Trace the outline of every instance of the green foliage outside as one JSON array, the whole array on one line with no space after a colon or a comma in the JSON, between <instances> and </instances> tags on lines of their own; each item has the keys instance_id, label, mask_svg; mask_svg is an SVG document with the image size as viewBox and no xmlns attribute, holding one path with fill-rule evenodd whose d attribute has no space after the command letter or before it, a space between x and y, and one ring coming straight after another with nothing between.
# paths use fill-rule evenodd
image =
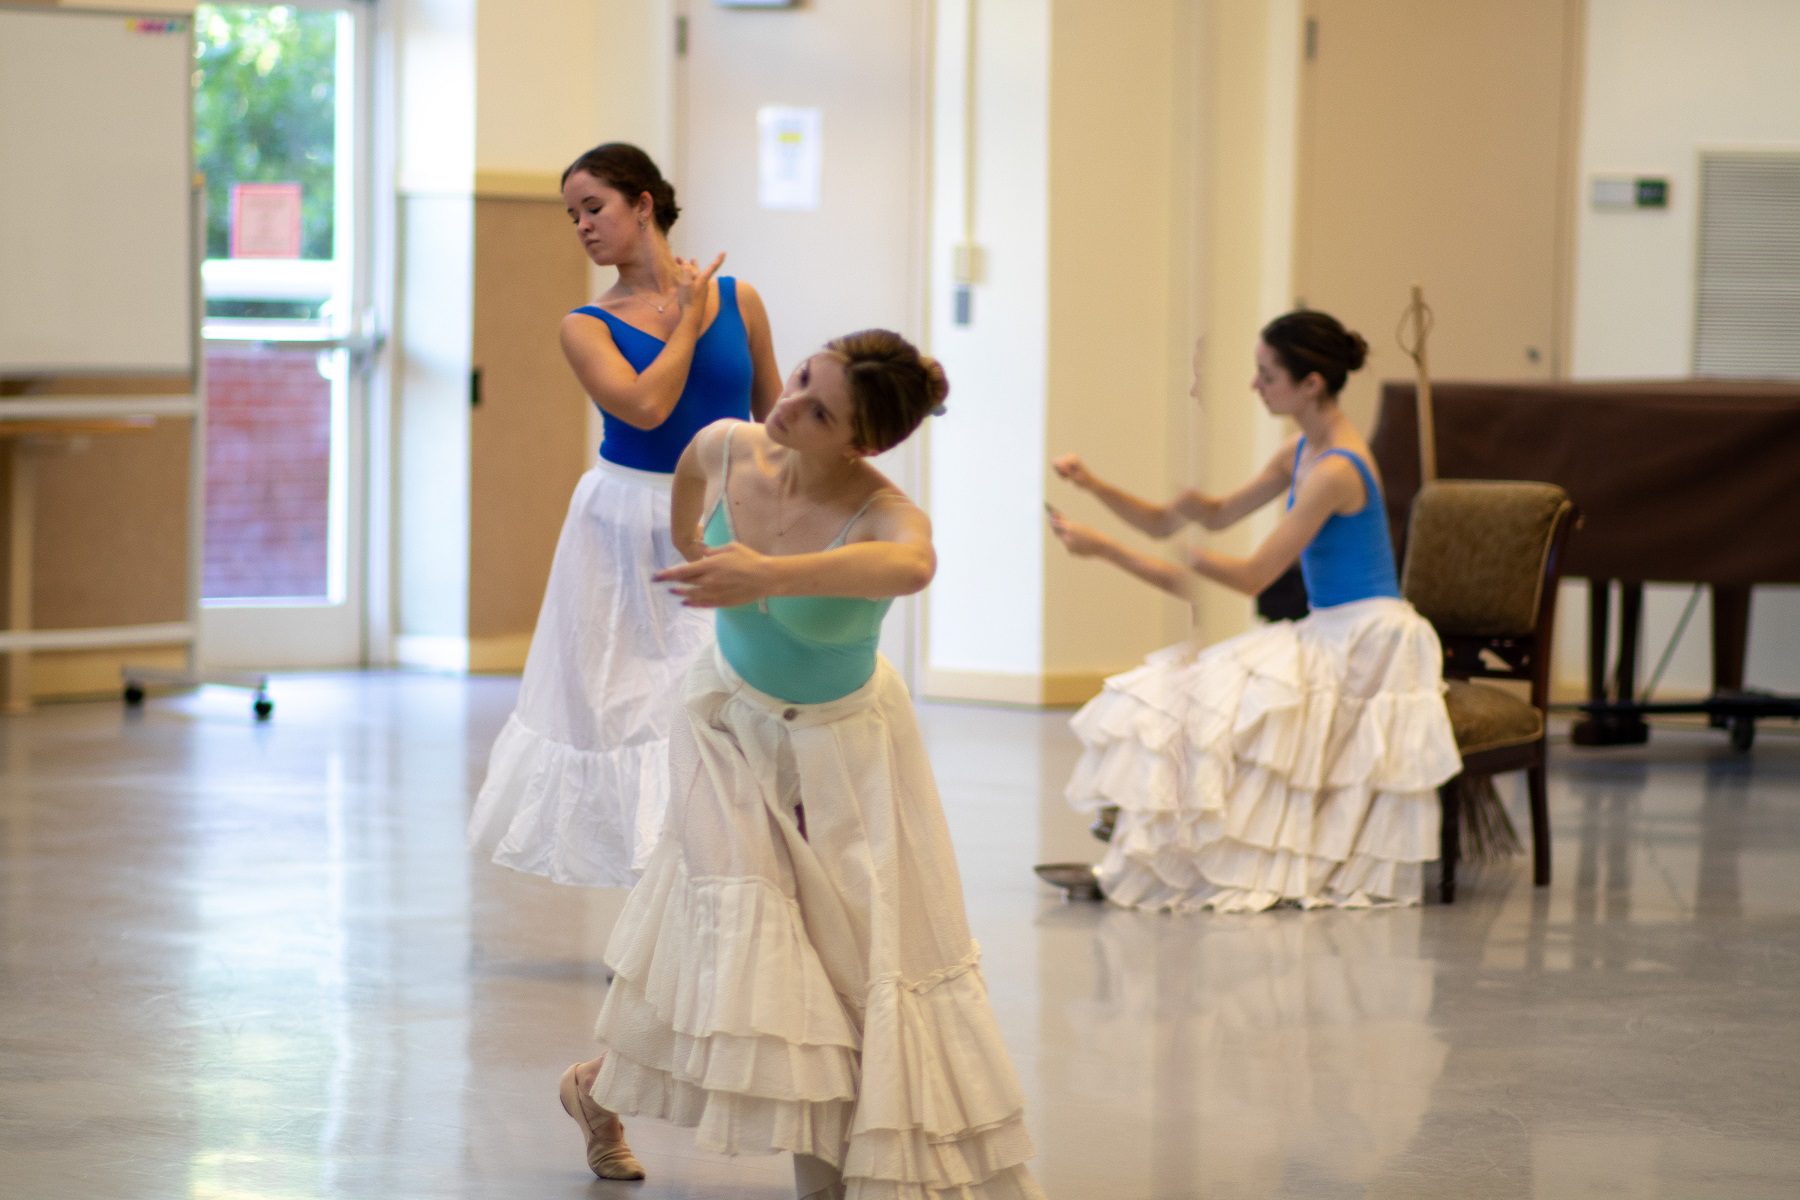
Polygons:
<instances>
[{"instance_id":1,"label":"green foliage outside","mask_svg":"<svg viewBox=\"0 0 1800 1200\"><path fill-rule=\"evenodd\" d=\"M337 14L290 7L200 5L196 13L195 153L197 169L205 173L207 197L206 256L213 259L230 256L231 185L246 182L298 182L302 188L302 258L328 260L333 258L335 81Z\"/></svg>"}]
</instances>

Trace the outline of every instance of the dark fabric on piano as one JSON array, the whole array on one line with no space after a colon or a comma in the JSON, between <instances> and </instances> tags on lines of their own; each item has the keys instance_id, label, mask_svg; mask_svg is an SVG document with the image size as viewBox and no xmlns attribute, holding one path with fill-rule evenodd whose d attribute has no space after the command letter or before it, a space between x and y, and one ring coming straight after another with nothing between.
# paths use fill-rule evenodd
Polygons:
<instances>
[{"instance_id":1,"label":"dark fabric on piano","mask_svg":"<svg viewBox=\"0 0 1800 1200\"><path fill-rule=\"evenodd\" d=\"M1571 494L1583 521L1570 539L1566 574L1592 578L1741 585L1800 582L1800 382L1671 380L1667 381L1433 384L1439 477L1540 480L1559 484ZM1420 479L1413 383L1385 383L1371 448L1379 465L1396 547L1403 547L1405 519Z\"/></svg>"}]
</instances>

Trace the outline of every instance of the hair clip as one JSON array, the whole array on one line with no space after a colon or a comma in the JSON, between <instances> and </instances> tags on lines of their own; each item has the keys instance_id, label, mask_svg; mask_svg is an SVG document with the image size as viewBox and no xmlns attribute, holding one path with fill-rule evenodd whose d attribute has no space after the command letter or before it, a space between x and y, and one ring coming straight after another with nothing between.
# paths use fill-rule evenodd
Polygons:
<instances>
[{"instance_id":1,"label":"hair clip","mask_svg":"<svg viewBox=\"0 0 1800 1200\"><path fill-rule=\"evenodd\" d=\"M930 410L930 414L934 416L944 416L947 412L947 406L941 403L933 406Z\"/></svg>"}]
</instances>

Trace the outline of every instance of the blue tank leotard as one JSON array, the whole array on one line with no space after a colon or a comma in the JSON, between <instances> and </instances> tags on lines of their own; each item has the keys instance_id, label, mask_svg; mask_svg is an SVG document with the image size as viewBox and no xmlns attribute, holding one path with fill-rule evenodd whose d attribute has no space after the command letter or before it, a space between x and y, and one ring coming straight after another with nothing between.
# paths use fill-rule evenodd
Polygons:
<instances>
[{"instance_id":1,"label":"blue tank leotard","mask_svg":"<svg viewBox=\"0 0 1800 1200\"><path fill-rule=\"evenodd\" d=\"M760 691L794 703L819 704L848 694L866 683L875 671L881 623L892 600L823 596L783 596L716 611L718 649L741 678ZM732 427L726 434L720 493L704 527L704 544L714 547L735 540L727 499ZM839 547L853 524L874 501L872 497L825 549Z\"/></svg>"},{"instance_id":2,"label":"blue tank leotard","mask_svg":"<svg viewBox=\"0 0 1800 1200\"><path fill-rule=\"evenodd\" d=\"M1376 597L1400 597L1396 567L1379 486L1367 465L1358 455L1342 449L1328 449L1320 458L1337 455L1347 458L1361 474L1366 490L1365 505L1353 514L1332 514L1299 557L1310 605L1318 609ZM1296 476L1305 442L1303 437L1296 450L1294 470ZM1295 485L1291 480L1286 504L1291 509L1294 501Z\"/></svg>"},{"instance_id":3,"label":"blue tank leotard","mask_svg":"<svg viewBox=\"0 0 1800 1200\"><path fill-rule=\"evenodd\" d=\"M733 277L719 277L719 312L697 340L684 389L670 416L654 429L641 430L603 410L604 436L598 452L602 458L622 466L660 473L672 472L689 441L701 429L722 417L748 418L754 371ZM643 372L663 350L667 343L594 305L585 305L573 311L605 321L621 354L636 371Z\"/></svg>"}]
</instances>

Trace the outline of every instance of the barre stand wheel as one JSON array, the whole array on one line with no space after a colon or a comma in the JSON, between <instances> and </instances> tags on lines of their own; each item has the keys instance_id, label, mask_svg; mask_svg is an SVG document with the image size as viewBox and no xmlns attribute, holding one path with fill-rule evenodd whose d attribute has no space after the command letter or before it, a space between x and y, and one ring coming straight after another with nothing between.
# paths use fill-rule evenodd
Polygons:
<instances>
[{"instance_id":1,"label":"barre stand wheel","mask_svg":"<svg viewBox=\"0 0 1800 1200\"><path fill-rule=\"evenodd\" d=\"M158 667L129 665L121 669L124 702L133 710L142 709L150 688L190 689L208 685L241 688L252 692L252 710L258 722L267 721L274 710L274 703L268 692L269 680L266 674L258 672L223 670L177 670Z\"/></svg>"},{"instance_id":2,"label":"barre stand wheel","mask_svg":"<svg viewBox=\"0 0 1800 1200\"><path fill-rule=\"evenodd\" d=\"M1729 718L1726 723L1729 731L1729 742L1734 751L1744 753L1751 749L1755 738L1755 718L1745 715L1738 715Z\"/></svg>"}]
</instances>

